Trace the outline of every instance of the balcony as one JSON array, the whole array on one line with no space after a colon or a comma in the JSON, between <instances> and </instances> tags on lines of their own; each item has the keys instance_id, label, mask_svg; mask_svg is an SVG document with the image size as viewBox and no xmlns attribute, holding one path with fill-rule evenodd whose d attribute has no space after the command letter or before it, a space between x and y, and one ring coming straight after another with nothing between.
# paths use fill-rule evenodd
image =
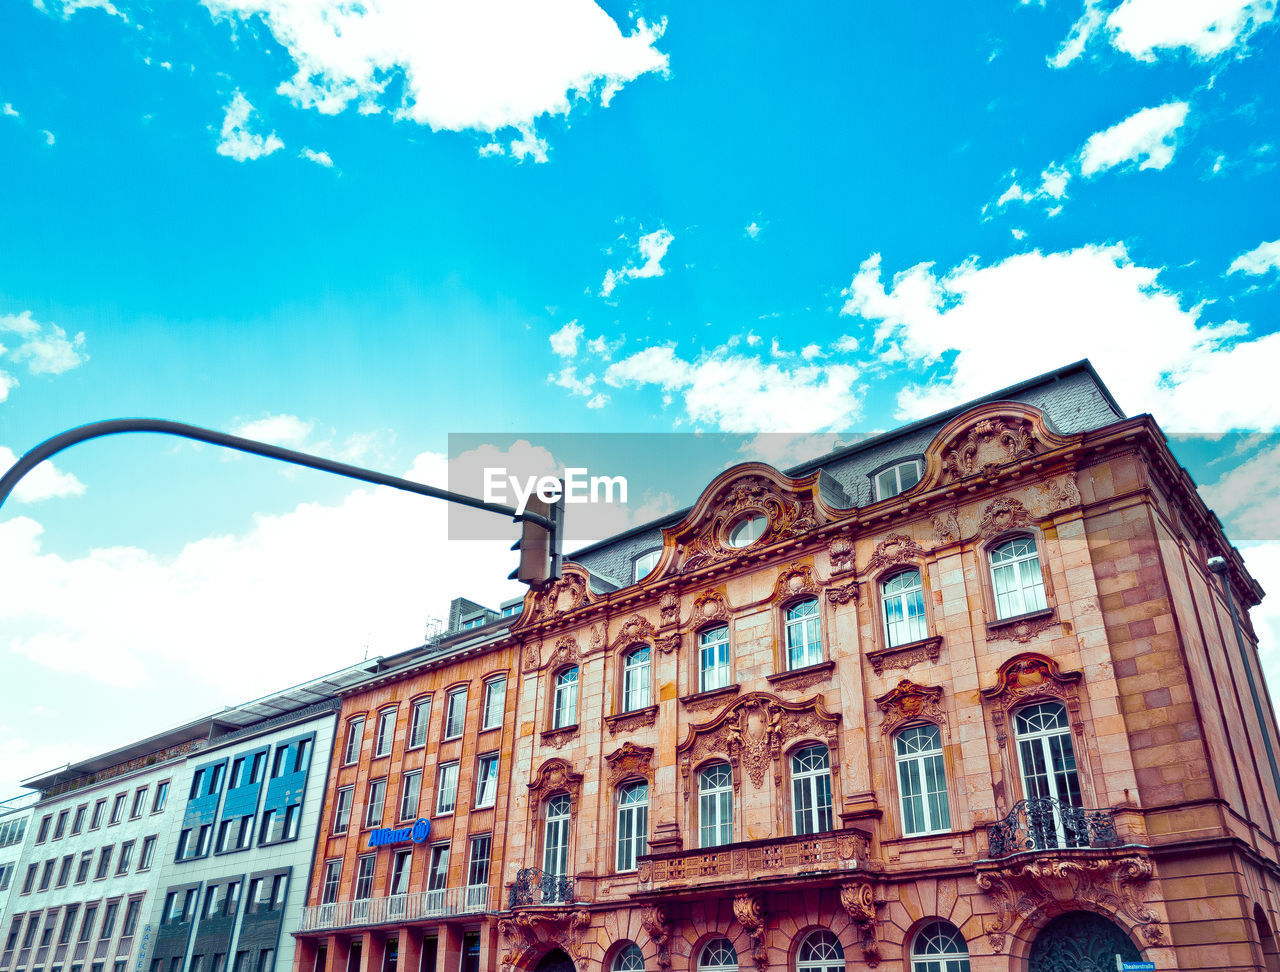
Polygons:
<instances>
[{"instance_id":1,"label":"balcony","mask_svg":"<svg viewBox=\"0 0 1280 972\"><path fill-rule=\"evenodd\" d=\"M574 880L561 875L550 874L538 868L526 868L519 871L516 880L509 891L509 907L514 908L522 906L541 905L561 905L575 902Z\"/></svg>"},{"instance_id":2,"label":"balcony","mask_svg":"<svg viewBox=\"0 0 1280 972\"><path fill-rule=\"evenodd\" d=\"M645 892L677 885L692 888L729 883L734 884L765 878L784 878L801 874L810 876L816 873L830 872L834 875L863 867L867 864L869 842L868 835L858 830L847 829L819 834L736 843L717 848L688 850L640 856L638 872L639 890Z\"/></svg>"},{"instance_id":3,"label":"balcony","mask_svg":"<svg viewBox=\"0 0 1280 972\"><path fill-rule=\"evenodd\" d=\"M1050 797L1018 801L1004 820L988 825L988 859L998 859L1021 853L1051 850L1104 848L1120 846L1121 842L1115 824L1113 811L1109 809L1091 810L1073 806Z\"/></svg>"},{"instance_id":4,"label":"balcony","mask_svg":"<svg viewBox=\"0 0 1280 972\"><path fill-rule=\"evenodd\" d=\"M399 923L420 922L492 911L492 894L489 885L460 887L314 905L304 908L300 931L304 933L325 930Z\"/></svg>"}]
</instances>

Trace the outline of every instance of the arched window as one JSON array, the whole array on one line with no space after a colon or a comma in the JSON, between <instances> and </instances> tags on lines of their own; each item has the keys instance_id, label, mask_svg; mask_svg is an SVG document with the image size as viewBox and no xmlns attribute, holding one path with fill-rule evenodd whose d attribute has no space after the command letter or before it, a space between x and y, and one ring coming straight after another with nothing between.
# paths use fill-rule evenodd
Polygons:
<instances>
[{"instance_id":1,"label":"arched window","mask_svg":"<svg viewBox=\"0 0 1280 972\"><path fill-rule=\"evenodd\" d=\"M661 558L663 551L661 547L639 555L634 561L633 576L633 581L638 582L652 572Z\"/></svg>"},{"instance_id":2,"label":"arched window","mask_svg":"<svg viewBox=\"0 0 1280 972\"><path fill-rule=\"evenodd\" d=\"M698 962L698 972L737 972L738 966L738 959L736 951L730 941L724 938L710 940L702 950Z\"/></svg>"},{"instance_id":3,"label":"arched window","mask_svg":"<svg viewBox=\"0 0 1280 972\"><path fill-rule=\"evenodd\" d=\"M630 650L624 657L623 670L623 712L629 712L644 708L650 704L650 648L644 644Z\"/></svg>"},{"instance_id":4,"label":"arched window","mask_svg":"<svg viewBox=\"0 0 1280 972\"><path fill-rule=\"evenodd\" d=\"M874 478L876 501L883 500L902 493L914 486L920 479L920 460L916 459L898 463L877 473Z\"/></svg>"},{"instance_id":5,"label":"arched window","mask_svg":"<svg viewBox=\"0 0 1280 972\"><path fill-rule=\"evenodd\" d=\"M921 640L927 636L922 578L920 570L914 569L898 573L883 581L880 586L886 637L888 648Z\"/></svg>"},{"instance_id":6,"label":"arched window","mask_svg":"<svg viewBox=\"0 0 1280 972\"><path fill-rule=\"evenodd\" d=\"M835 935L829 930L821 929L811 933L802 943L797 954L797 972L844 972L846 967L843 949Z\"/></svg>"},{"instance_id":7,"label":"arched window","mask_svg":"<svg viewBox=\"0 0 1280 972\"><path fill-rule=\"evenodd\" d=\"M647 852L647 841L648 783L634 782L625 785L617 791L616 870L622 872L635 870L637 866L637 857Z\"/></svg>"},{"instance_id":8,"label":"arched window","mask_svg":"<svg viewBox=\"0 0 1280 972\"><path fill-rule=\"evenodd\" d=\"M802 749L791 755L791 764L793 807L795 834L800 835L824 832L832 829L830 762L827 747L820 745L814 745Z\"/></svg>"},{"instance_id":9,"label":"arched window","mask_svg":"<svg viewBox=\"0 0 1280 972\"><path fill-rule=\"evenodd\" d=\"M732 773L727 763L717 763L703 769L699 775L699 819L700 847L714 847L732 842Z\"/></svg>"},{"instance_id":10,"label":"arched window","mask_svg":"<svg viewBox=\"0 0 1280 972\"><path fill-rule=\"evenodd\" d=\"M763 515L757 514L744 517L731 528L728 538L729 546L736 548L743 548L753 543L762 536L768 525L768 518Z\"/></svg>"},{"instance_id":11,"label":"arched window","mask_svg":"<svg viewBox=\"0 0 1280 972\"><path fill-rule=\"evenodd\" d=\"M1028 810L1028 825L1037 848L1069 846L1076 836L1074 822L1069 834L1061 807L1081 807L1082 799L1068 717L1065 706L1056 702L1045 702L1018 709L1013 716L1014 732L1017 742L1024 797L1029 801L1058 801L1057 805L1043 802L1034 810Z\"/></svg>"},{"instance_id":12,"label":"arched window","mask_svg":"<svg viewBox=\"0 0 1280 972\"><path fill-rule=\"evenodd\" d=\"M579 670L576 666L564 670L557 674L555 681L553 706L552 729L558 729L575 724L577 720L577 705Z\"/></svg>"},{"instance_id":13,"label":"arched window","mask_svg":"<svg viewBox=\"0 0 1280 972\"><path fill-rule=\"evenodd\" d=\"M996 604L996 614L998 619L1009 618L1047 607L1038 552L1034 538L1025 536L1005 541L991 550L989 557Z\"/></svg>"},{"instance_id":14,"label":"arched window","mask_svg":"<svg viewBox=\"0 0 1280 972\"><path fill-rule=\"evenodd\" d=\"M544 857L543 870L548 875L562 878L567 874L570 816L570 800L568 795L563 793L550 797L545 806ZM547 900L548 887L543 887L543 901Z\"/></svg>"},{"instance_id":15,"label":"arched window","mask_svg":"<svg viewBox=\"0 0 1280 972\"><path fill-rule=\"evenodd\" d=\"M727 625L721 625L702 632L699 637L700 648L699 655L699 691L708 691L724 687L730 683L729 657L729 630Z\"/></svg>"},{"instance_id":16,"label":"arched window","mask_svg":"<svg viewBox=\"0 0 1280 972\"><path fill-rule=\"evenodd\" d=\"M937 921L925 927L916 935L911 952L912 961L911 972L969 972L968 948L956 928L947 922Z\"/></svg>"},{"instance_id":17,"label":"arched window","mask_svg":"<svg viewBox=\"0 0 1280 972\"><path fill-rule=\"evenodd\" d=\"M642 950L635 942L627 943L617 954L611 966L613 972L644 972L644 963Z\"/></svg>"},{"instance_id":18,"label":"arched window","mask_svg":"<svg viewBox=\"0 0 1280 972\"><path fill-rule=\"evenodd\" d=\"M791 670L802 668L822 662L820 623L817 598L811 598L796 603L787 608L785 630L787 650L787 668Z\"/></svg>"},{"instance_id":19,"label":"arched window","mask_svg":"<svg viewBox=\"0 0 1280 972\"><path fill-rule=\"evenodd\" d=\"M940 730L934 724L909 727L896 734L895 743L903 833L907 835L934 833L950 830L950 824L946 777Z\"/></svg>"}]
</instances>

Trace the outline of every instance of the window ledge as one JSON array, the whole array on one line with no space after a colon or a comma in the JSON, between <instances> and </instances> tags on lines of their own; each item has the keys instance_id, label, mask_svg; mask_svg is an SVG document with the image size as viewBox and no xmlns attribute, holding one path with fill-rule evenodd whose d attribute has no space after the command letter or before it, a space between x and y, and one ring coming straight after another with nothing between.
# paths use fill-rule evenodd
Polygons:
<instances>
[{"instance_id":1,"label":"window ledge","mask_svg":"<svg viewBox=\"0 0 1280 972\"><path fill-rule=\"evenodd\" d=\"M834 660L829 660L821 663L767 676L767 681L776 688L796 690L801 690L829 680L835 666Z\"/></svg>"},{"instance_id":2,"label":"window ledge","mask_svg":"<svg viewBox=\"0 0 1280 972\"><path fill-rule=\"evenodd\" d=\"M1028 642L1052 626L1056 621L1056 608L1046 607L1035 611L987 622L986 627L989 640L1011 640L1021 643Z\"/></svg>"},{"instance_id":3,"label":"window ledge","mask_svg":"<svg viewBox=\"0 0 1280 972\"><path fill-rule=\"evenodd\" d=\"M632 730L637 728L654 726L659 706L655 704L644 708L614 715L606 716L604 720L608 727L611 737L619 732Z\"/></svg>"},{"instance_id":4,"label":"window ledge","mask_svg":"<svg viewBox=\"0 0 1280 972\"><path fill-rule=\"evenodd\" d=\"M679 702L688 710L698 710L712 708L738 695L741 687L736 682L732 684L715 689L690 694L679 698Z\"/></svg>"},{"instance_id":5,"label":"window ledge","mask_svg":"<svg viewBox=\"0 0 1280 972\"><path fill-rule=\"evenodd\" d=\"M579 724L575 723L553 729L544 730L540 737L543 744L551 745L558 749L578 734Z\"/></svg>"},{"instance_id":6,"label":"window ledge","mask_svg":"<svg viewBox=\"0 0 1280 972\"><path fill-rule=\"evenodd\" d=\"M942 642L942 636L935 636L892 647L866 652L876 675L881 675L885 670L908 669L915 663L926 660L935 662L939 659Z\"/></svg>"}]
</instances>

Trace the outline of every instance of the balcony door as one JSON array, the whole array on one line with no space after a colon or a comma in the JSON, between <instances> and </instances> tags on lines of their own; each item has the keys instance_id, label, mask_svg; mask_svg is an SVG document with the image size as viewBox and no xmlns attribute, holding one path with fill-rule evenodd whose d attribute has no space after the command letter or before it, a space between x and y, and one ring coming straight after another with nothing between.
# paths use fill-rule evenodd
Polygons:
<instances>
[{"instance_id":1,"label":"balcony door","mask_svg":"<svg viewBox=\"0 0 1280 972\"><path fill-rule=\"evenodd\" d=\"M1078 833L1083 822L1082 815L1071 812L1083 805L1068 715L1064 705L1054 702L1037 704L1020 709L1014 714L1014 730L1017 741L1024 798L1027 802L1028 831L1038 847L1076 846L1082 837L1087 844L1087 833Z\"/></svg>"},{"instance_id":2,"label":"balcony door","mask_svg":"<svg viewBox=\"0 0 1280 972\"><path fill-rule=\"evenodd\" d=\"M542 899L544 903L558 902L564 898L562 887L567 874L570 818L570 800L568 794L559 794L551 798L546 805L544 851Z\"/></svg>"}]
</instances>

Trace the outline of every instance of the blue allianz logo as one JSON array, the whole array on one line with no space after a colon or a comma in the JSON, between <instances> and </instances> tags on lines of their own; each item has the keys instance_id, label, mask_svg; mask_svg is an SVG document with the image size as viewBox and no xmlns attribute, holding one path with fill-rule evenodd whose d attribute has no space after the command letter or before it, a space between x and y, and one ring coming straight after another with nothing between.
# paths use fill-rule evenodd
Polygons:
<instances>
[{"instance_id":1,"label":"blue allianz logo","mask_svg":"<svg viewBox=\"0 0 1280 972\"><path fill-rule=\"evenodd\" d=\"M424 843L430 836L430 820L423 818L418 818L411 826L397 829L387 828L381 828L371 831L368 846L374 847L407 842Z\"/></svg>"}]
</instances>

